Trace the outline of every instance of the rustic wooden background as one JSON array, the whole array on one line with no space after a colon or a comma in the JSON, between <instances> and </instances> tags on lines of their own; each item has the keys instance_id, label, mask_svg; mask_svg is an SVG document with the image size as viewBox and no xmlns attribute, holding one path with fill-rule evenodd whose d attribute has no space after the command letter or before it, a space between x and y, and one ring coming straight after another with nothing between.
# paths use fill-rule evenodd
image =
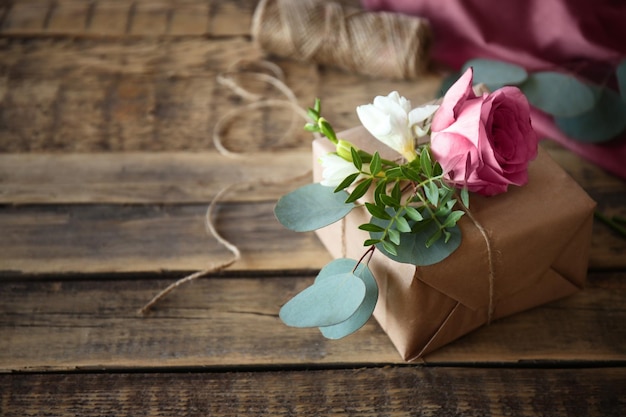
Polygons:
<instances>
[{"instance_id":1,"label":"rustic wooden background","mask_svg":"<svg viewBox=\"0 0 626 417\"><path fill-rule=\"evenodd\" d=\"M230 254L204 231L203 218L208 203L223 186L253 178L273 181L303 174L310 164L310 136L303 132L278 142L293 116L283 109L247 112L231 124L224 138L225 146L249 156L241 164L215 151L211 136L216 122L246 102L215 80L238 60L265 57L250 40L250 21L257 1L20 0L0 3L0 341L0 415L352 415L622 415L626 408L626 241L600 223L594 225L588 289L576 295L497 322L423 358L420 364L405 365L374 320L353 336L340 341L326 341L318 332L288 329L277 318L278 307L307 284L330 258L314 235L287 232L273 219L272 208L277 197L295 184L259 185L230 193L216 209L219 232L242 249L242 260L228 270L183 286L162 301L150 315L141 318L136 311L158 291L179 277L230 258ZM395 89L419 104L435 97L442 74L434 72L412 82L373 79L307 63L268 57L282 68L301 106L308 106L320 96L326 113L339 131L359 124L353 108ZM587 190L603 213L626 215L626 183L547 140L542 145ZM239 82L268 97L281 97L274 89L241 75ZM345 0L342 4L358 8L358 2Z\"/></svg>"}]
</instances>

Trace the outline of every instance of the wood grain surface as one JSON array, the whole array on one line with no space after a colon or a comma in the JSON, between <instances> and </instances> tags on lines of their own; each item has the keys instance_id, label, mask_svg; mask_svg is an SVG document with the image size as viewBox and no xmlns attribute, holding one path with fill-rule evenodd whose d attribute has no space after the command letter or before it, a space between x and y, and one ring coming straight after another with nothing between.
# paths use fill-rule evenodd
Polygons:
<instances>
[{"instance_id":1,"label":"wood grain surface","mask_svg":"<svg viewBox=\"0 0 626 417\"><path fill-rule=\"evenodd\" d=\"M44 409L52 415L67 416L73 415L90 416L113 415L188 416L227 415L282 416L305 415L332 416L385 416L400 415L423 416L532 416L536 415L620 417L625 405L626 374L623 368L578 369L576 373L557 369L490 369L385 367L361 369L260 372L121 374L102 374L0 375L0 400L13 416L35 414ZM12 413L19 409L23 414Z\"/></svg>"},{"instance_id":2,"label":"wood grain surface","mask_svg":"<svg viewBox=\"0 0 626 417\"><path fill-rule=\"evenodd\" d=\"M277 316L280 305L312 282L317 272L331 258L313 233L288 232L271 213L277 197L309 180L311 135L298 128L303 119L283 107L246 108L251 103L218 80L224 74L253 93L268 99L285 99L284 93L250 75L261 58L276 64L302 108L321 97L325 113L339 132L359 124L354 108L395 89L418 105L436 97L444 72L436 70L411 83L369 78L310 63L267 56L251 40L250 25L257 0L0 0L0 364L0 416L148 415L197 416L283 415L450 416L623 416L626 409L626 240L600 222L594 223L588 287L575 295L492 323L410 364L405 364L373 318L353 336L339 341L327 340L316 330L286 328ZM601 213L626 216L626 183L548 140L541 145L595 200ZM230 268L180 286L144 317L137 312L158 291L187 274L229 259L232 255L204 230L207 206L224 186L238 185L218 202L213 218L219 233L242 249L242 259ZM244 156L232 159L219 153L212 138L217 130L225 147ZM359 0L340 0L341 5L359 8Z\"/></svg>"}]
</instances>

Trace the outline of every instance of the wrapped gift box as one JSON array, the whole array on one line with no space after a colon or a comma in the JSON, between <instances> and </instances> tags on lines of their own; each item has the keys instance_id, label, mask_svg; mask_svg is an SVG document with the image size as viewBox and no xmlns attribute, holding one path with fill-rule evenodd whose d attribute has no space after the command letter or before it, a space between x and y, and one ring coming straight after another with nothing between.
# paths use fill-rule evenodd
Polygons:
<instances>
[{"instance_id":1,"label":"wrapped gift box","mask_svg":"<svg viewBox=\"0 0 626 417\"><path fill-rule=\"evenodd\" d=\"M486 241L475 224L465 215L458 224L463 234L461 246L445 260L430 266L416 266L393 261L377 250L369 264L379 286L379 297L374 316L405 360L414 360L494 320L570 295L582 289L585 283L595 203L577 183L556 164L546 152L540 149L538 156L529 166L529 183L522 187L510 186L508 192L492 197L471 194L470 210L477 222L487 231L492 250L493 272L491 276ZM370 216L363 206L355 209L341 221L316 231L321 241L335 258L344 257L359 259L366 249L362 244L369 234L358 229L359 225L369 221ZM364 128L359 127L340 133L340 137L371 153L377 150L383 158L394 159L396 154L369 134ZM320 181L322 171L317 158L334 150L334 145L324 138L313 142L314 181Z\"/></svg>"}]
</instances>

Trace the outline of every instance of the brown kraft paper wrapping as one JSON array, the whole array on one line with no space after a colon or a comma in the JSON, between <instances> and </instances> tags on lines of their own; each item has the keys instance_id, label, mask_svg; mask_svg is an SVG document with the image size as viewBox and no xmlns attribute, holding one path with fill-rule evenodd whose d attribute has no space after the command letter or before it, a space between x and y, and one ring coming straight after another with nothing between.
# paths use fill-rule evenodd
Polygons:
<instances>
[{"instance_id":1,"label":"brown kraft paper wrapping","mask_svg":"<svg viewBox=\"0 0 626 417\"><path fill-rule=\"evenodd\" d=\"M540 148L538 157L530 163L528 184L522 187L510 186L508 192L490 198L471 193L470 209L475 219L488 233L492 249L494 268L492 308L494 320L570 295L582 289L585 284L595 202ZM412 361L462 336L487 323L490 300L489 266L486 242L477 227L466 215L458 223L463 235L461 246L445 260L434 265L422 267L395 262L376 250L369 264L379 286L379 297L374 315L405 361ZM367 249L362 244L369 234L358 229L359 225L369 221L370 216L364 207L358 207L342 220L315 232L334 258L345 257L359 259ZM394 159L395 153L373 137L361 126L341 133L340 137L371 153L377 150L383 158ZM313 141L314 181L320 182L322 170L317 158L335 149L327 138Z\"/></svg>"}]
</instances>

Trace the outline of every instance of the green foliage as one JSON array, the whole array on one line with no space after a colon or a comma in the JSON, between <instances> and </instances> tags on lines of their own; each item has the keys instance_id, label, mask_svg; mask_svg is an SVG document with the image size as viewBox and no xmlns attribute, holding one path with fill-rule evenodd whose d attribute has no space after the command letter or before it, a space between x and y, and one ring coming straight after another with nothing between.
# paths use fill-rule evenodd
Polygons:
<instances>
[{"instance_id":1,"label":"green foliage","mask_svg":"<svg viewBox=\"0 0 626 417\"><path fill-rule=\"evenodd\" d=\"M417 148L418 157L409 162L400 163L383 159L378 152L371 154L337 138L332 127L320 114L321 104L317 101L308 112L313 121L306 125L305 129L323 134L336 145L337 156L353 165L355 169L334 188L311 183L282 197L276 204L275 213L279 221L289 229L297 231L312 231L342 219L355 205L363 205L371 216L368 222L358 227L370 235L364 244L367 248L363 259L357 261L343 258L333 261L323 268L313 284L295 296L280 309L280 317L287 325L297 327L318 327L325 337L334 339L343 337L357 330L369 319L376 305L378 290L375 279L364 261L366 255L376 250L399 262L428 266L444 259L460 246L461 236L457 223L464 214L463 210L455 210L458 199L455 190L446 183L442 168L433 158L427 144ZM461 190L461 198L466 207L469 203L468 190Z\"/></svg>"},{"instance_id":2,"label":"green foliage","mask_svg":"<svg viewBox=\"0 0 626 417\"><path fill-rule=\"evenodd\" d=\"M367 266L350 259L341 258L333 261L324 267L317 276L313 284L288 301L280 310L279 316L284 323L293 327L319 327L323 335L334 340L347 336L357 330L365 324L373 312L378 296L378 287L372 274Z\"/></svg>"},{"instance_id":3,"label":"green foliage","mask_svg":"<svg viewBox=\"0 0 626 417\"><path fill-rule=\"evenodd\" d=\"M582 142L591 143L597 143L606 141L615 137L626 128L626 102L622 100L619 94L611 90L596 88L595 91L598 98L593 108L586 112L569 118L560 117L555 119L557 126L566 134Z\"/></svg>"},{"instance_id":4,"label":"green foliage","mask_svg":"<svg viewBox=\"0 0 626 417\"><path fill-rule=\"evenodd\" d=\"M516 65L495 60L487 59L474 59L467 62L463 65L462 73L468 68L473 66L474 74L474 82L477 84L484 83L490 90L494 90L506 85L519 85L527 79L528 75L525 69Z\"/></svg>"},{"instance_id":5,"label":"green foliage","mask_svg":"<svg viewBox=\"0 0 626 417\"><path fill-rule=\"evenodd\" d=\"M608 87L582 81L574 75L552 71L542 71L528 74L521 67L495 60L475 59L463 64L463 71L472 66L474 71L474 83L485 83L491 91L506 85L518 86L532 105L554 117L558 128L573 139L587 143L599 143L611 140L626 131L626 60L622 60L617 66L615 70L619 91L614 91ZM456 72L444 78L440 90L441 97L459 77L460 73Z\"/></svg>"},{"instance_id":6,"label":"green foliage","mask_svg":"<svg viewBox=\"0 0 626 417\"><path fill-rule=\"evenodd\" d=\"M552 115L560 117L571 117L588 111L595 105L595 97L590 87L571 76L554 72L537 72L530 75L527 81L519 87L527 97L530 103L536 107Z\"/></svg>"},{"instance_id":7,"label":"green foliage","mask_svg":"<svg viewBox=\"0 0 626 417\"><path fill-rule=\"evenodd\" d=\"M299 232L315 230L333 223L339 220L349 213L355 205L345 202L347 194L344 190L336 194L332 188L326 187L318 183L306 185L281 197L278 201L274 209L275 216L284 227Z\"/></svg>"}]
</instances>

